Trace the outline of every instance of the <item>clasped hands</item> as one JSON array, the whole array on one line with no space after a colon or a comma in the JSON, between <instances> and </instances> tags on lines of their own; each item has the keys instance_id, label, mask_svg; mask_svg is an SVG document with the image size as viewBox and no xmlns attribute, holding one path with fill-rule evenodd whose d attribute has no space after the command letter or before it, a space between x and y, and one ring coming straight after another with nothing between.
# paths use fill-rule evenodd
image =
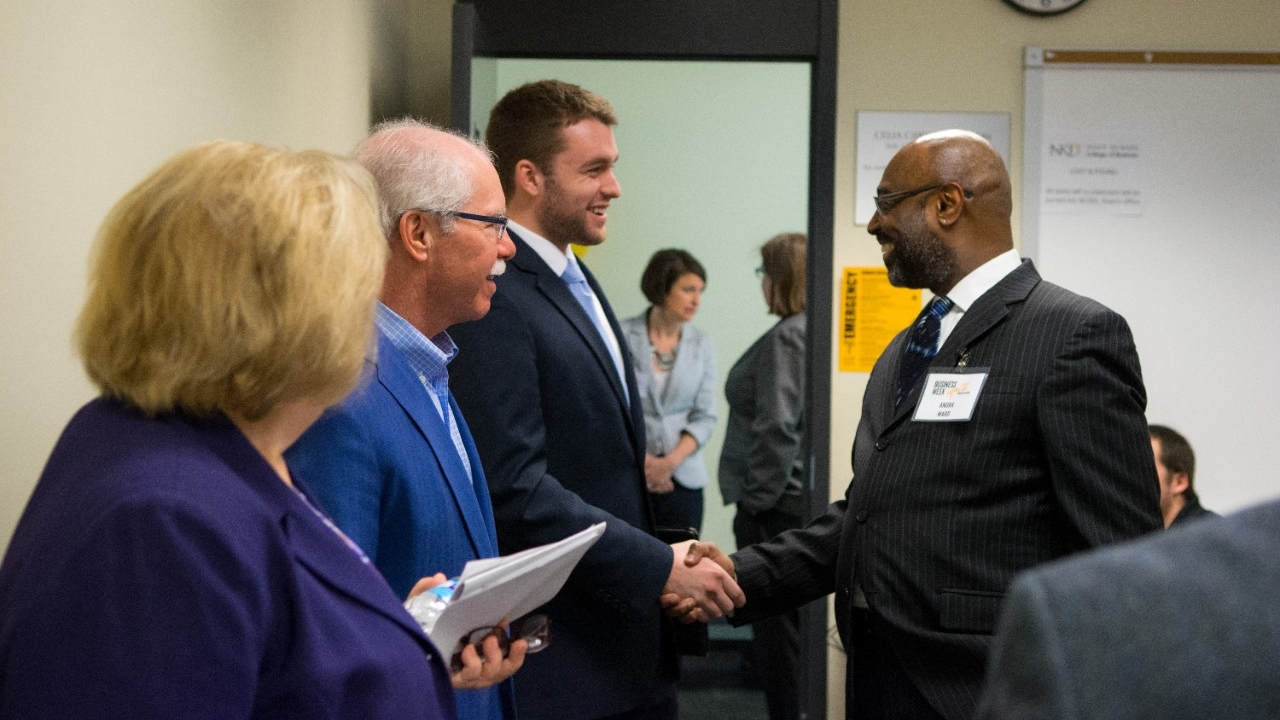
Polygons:
<instances>
[{"instance_id":1,"label":"clasped hands","mask_svg":"<svg viewBox=\"0 0 1280 720\"><path fill-rule=\"evenodd\" d=\"M667 614L683 623L706 622L710 619L733 614L734 609L745 604L745 595L737 583L733 562L718 546L710 542L690 540L672 545L674 553L673 568L659 601Z\"/></svg>"}]
</instances>

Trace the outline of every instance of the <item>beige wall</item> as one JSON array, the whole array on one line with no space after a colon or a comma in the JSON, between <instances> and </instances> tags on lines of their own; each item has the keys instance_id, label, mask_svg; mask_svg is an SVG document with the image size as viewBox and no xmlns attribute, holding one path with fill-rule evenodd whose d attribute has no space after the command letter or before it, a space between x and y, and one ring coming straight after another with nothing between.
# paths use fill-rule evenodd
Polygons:
<instances>
[{"instance_id":1,"label":"beige wall","mask_svg":"<svg viewBox=\"0 0 1280 720\"><path fill-rule=\"evenodd\" d=\"M0 409L0 551L7 547L15 522L64 423L93 394L71 349L70 332L82 301L88 249L97 225L111 204L165 158L194 143L220 138L249 139L297 149L315 147L346 153L364 133L369 111L369 24L364 0L259 0L255 2L174 2L170 0L5 0L0 12Z\"/></svg>"}]
</instances>

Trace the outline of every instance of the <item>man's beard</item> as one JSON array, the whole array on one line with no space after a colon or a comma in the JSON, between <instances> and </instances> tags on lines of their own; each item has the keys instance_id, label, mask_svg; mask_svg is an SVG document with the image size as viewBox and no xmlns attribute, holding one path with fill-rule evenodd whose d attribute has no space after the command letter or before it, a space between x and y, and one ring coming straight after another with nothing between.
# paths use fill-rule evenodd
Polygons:
<instances>
[{"instance_id":1,"label":"man's beard","mask_svg":"<svg viewBox=\"0 0 1280 720\"><path fill-rule=\"evenodd\" d=\"M912 288L931 288L943 286L954 276L957 263L954 251L927 227L920 216L913 216L911 220L902 224L893 240L893 250L887 258L888 279L893 286Z\"/></svg>"},{"instance_id":2,"label":"man's beard","mask_svg":"<svg viewBox=\"0 0 1280 720\"><path fill-rule=\"evenodd\" d=\"M541 208L538 220L548 239L560 242L589 246L593 246L602 242L602 238L588 227L585 208L571 206L572 201L565 198L552 177L548 175L547 180L548 203Z\"/></svg>"}]
</instances>

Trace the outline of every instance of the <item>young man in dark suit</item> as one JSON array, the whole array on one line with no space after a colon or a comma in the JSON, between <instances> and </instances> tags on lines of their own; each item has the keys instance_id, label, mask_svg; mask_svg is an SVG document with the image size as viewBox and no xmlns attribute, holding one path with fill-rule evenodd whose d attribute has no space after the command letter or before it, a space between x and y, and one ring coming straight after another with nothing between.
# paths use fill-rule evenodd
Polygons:
<instances>
[{"instance_id":1,"label":"young man in dark suit","mask_svg":"<svg viewBox=\"0 0 1280 720\"><path fill-rule=\"evenodd\" d=\"M676 658L668 619L664 618L657 597L665 592L696 599L703 617L726 614L742 602L741 591L720 565L706 561L690 566L683 562L689 543L671 546L655 539L643 468L645 445L642 410L625 340L604 293L586 268L569 250L570 244L593 246L604 241L608 206L622 192L612 169L618 157L612 129L617 119L606 100L573 84L544 80L511 90L492 110L486 134L505 192L516 255L501 278L490 312L484 319L452 329L461 351L451 368L451 386L471 426L490 486L500 548L505 553L556 540L598 522L607 522L607 531L581 562L562 591L546 608L556 639L545 651L528 657L515 691L521 720L581 718L676 719Z\"/></svg>"},{"instance_id":2,"label":"young man in dark suit","mask_svg":"<svg viewBox=\"0 0 1280 720\"><path fill-rule=\"evenodd\" d=\"M880 244L891 283L899 286L930 289L936 298L915 323L892 341L871 372L853 450L853 479L845 497L805 527L732 555L748 603L734 615L734 623L749 622L834 592L839 632L848 653L847 716L853 718L969 718L977 702L994 624L1005 590L1017 571L1070 553L1160 529L1157 486L1144 415L1145 394L1133 339L1123 318L1097 303L1041 280L1031 262L1020 259L1012 247L1010 182L1003 161L987 141L967 131L946 131L921 137L899 151L885 169L868 230Z\"/></svg>"}]
</instances>

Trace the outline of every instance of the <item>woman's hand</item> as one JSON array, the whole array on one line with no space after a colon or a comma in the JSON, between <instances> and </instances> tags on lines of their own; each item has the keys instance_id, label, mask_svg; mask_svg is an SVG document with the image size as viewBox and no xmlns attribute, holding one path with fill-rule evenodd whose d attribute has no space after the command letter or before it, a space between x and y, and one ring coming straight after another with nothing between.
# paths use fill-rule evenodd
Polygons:
<instances>
[{"instance_id":1,"label":"woman's hand","mask_svg":"<svg viewBox=\"0 0 1280 720\"><path fill-rule=\"evenodd\" d=\"M671 493L674 489L673 474L677 464L668 457L658 457L646 453L644 469L647 488L649 493L660 494Z\"/></svg>"}]
</instances>

